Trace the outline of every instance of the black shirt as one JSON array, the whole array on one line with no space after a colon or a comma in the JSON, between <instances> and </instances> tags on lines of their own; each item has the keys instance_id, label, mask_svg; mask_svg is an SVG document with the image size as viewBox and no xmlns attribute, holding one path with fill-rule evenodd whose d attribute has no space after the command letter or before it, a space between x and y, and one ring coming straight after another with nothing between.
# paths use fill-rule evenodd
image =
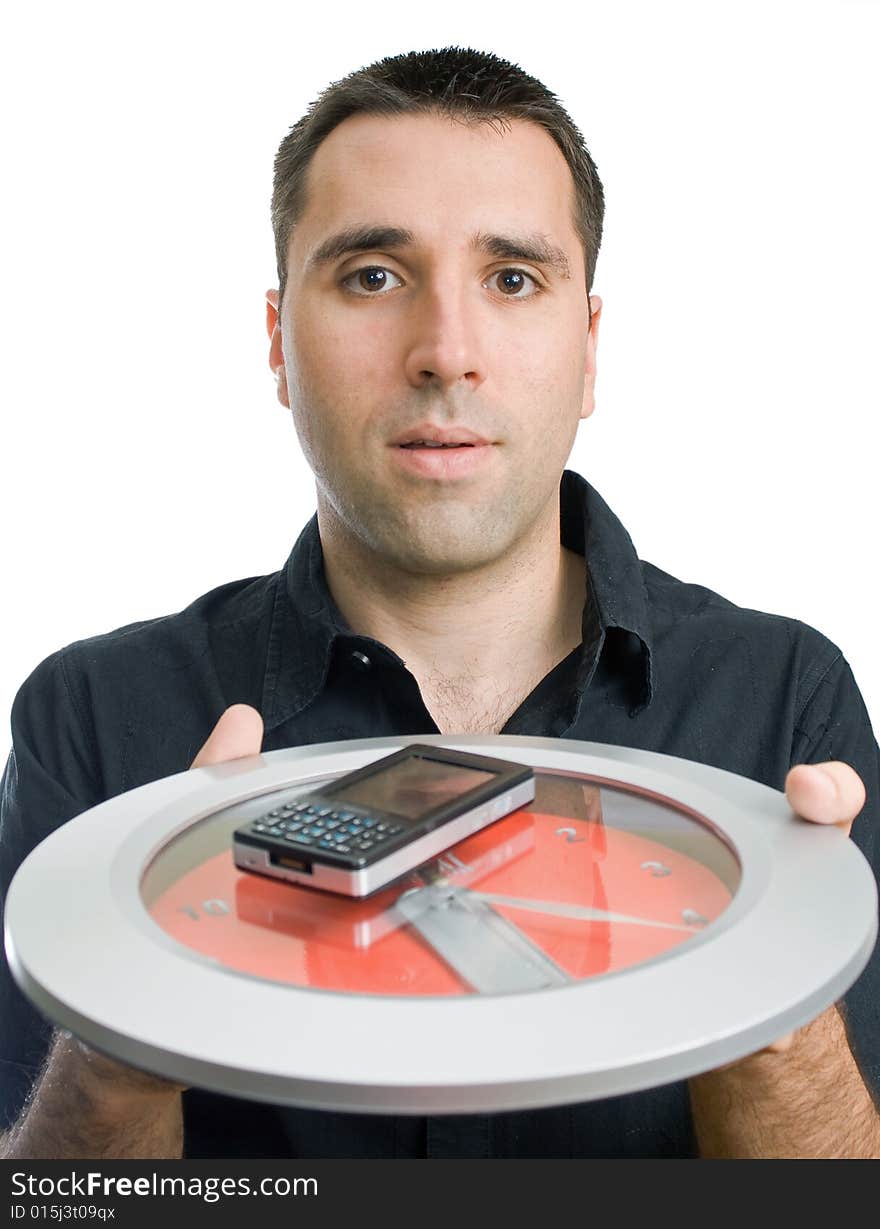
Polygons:
<instances>
[{"instance_id":1,"label":"black shirt","mask_svg":"<svg viewBox=\"0 0 880 1229\"><path fill-rule=\"evenodd\" d=\"M239 701L257 707L265 722L264 751L342 739L437 732L414 677L389 647L349 630L327 591L317 521L311 519L280 573L226 584L199 598L179 614L134 624L69 646L44 660L21 687L12 710L13 748L3 780L0 825L0 889L3 893L23 857L58 825L108 797L187 768L224 709ZM539 684L508 720L502 733L579 739L661 752L727 769L782 791L787 770L795 764L841 759L854 767L866 785L867 801L852 835L877 872L880 813L880 754L860 692L840 650L817 630L796 620L739 607L704 587L679 580L638 558L628 533L594 489L578 475L566 471L561 484L561 542L586 558L583 643ZM647 1092L540 1111L430 1117L354 1115L268 1106L195 1089L184 1094L186 1156L414 1157L626 1157L695 1155L686 1081ZM14 1120L45 1055L51 1027L22 997L4 964L0 970L0 1097L4 1127ZM844 1000L851 1043L870 1088L880 1093L880 952Z\"/></svg>"}]
</instances>

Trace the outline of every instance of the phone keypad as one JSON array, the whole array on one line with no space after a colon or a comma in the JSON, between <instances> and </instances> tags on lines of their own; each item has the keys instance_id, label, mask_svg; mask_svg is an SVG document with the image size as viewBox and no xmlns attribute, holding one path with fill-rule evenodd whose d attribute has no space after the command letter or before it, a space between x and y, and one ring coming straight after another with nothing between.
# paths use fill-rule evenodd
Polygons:
<instances>
[{"instance_id":1,"label":"phone keypad","mask_svg":"<svg viewBox=\"0 0 880 1229\"><path fill-rule=\"evenodd\" d=\"M371 816L325 806L299 802L275 807L253 822L249 827L253 833L283 840L294 847L314 847L323 851L343 855L368 853L390 841L404 830L405 826L378 820Z\"/></svg>"}]
</instances>

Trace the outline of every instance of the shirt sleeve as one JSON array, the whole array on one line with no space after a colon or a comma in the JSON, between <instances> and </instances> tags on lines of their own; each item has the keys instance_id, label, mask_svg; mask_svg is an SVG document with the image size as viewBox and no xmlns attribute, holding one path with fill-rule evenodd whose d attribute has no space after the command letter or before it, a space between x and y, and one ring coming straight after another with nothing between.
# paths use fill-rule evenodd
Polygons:
<instances>
[{"instance_id":1,"label":"shirt sleeve","mask_svg":"<svg viewBox=\"0 0 880 1229\"><path fill-rule=\"evenodd\" d=\"M60 825L102 800L95 745L85 714L75 704L63 653L57 653L40 664L20 689L14 701L11 722L13 743L0 786L0 906L4 911L7 893L15 871L31 850ZM27 1095L45 1060L53 1025L27 1001L12 977L4 948L0 961L0 1129L5 1130L17 1119Z\"/></svg>"},{"instance_id":2,"label":"shirt sleeve","mask_svg":"<svg viewBox=\"0 0 880 1229\"><path fill-rule=\"evenodd\" d=\"M880 751L865 704L848 661L840 654L824 674L807 703L795 729L792 751L791 766L836 760L849 764L860 776L866 788L866 803L853 824L852 837L871 866L876 881L880 884ZM843 1012L851 1047L866 1083L876 1100L880 1099L880 945L876 945L865 969L843 999Z\"/></svg>"}]
</instances>

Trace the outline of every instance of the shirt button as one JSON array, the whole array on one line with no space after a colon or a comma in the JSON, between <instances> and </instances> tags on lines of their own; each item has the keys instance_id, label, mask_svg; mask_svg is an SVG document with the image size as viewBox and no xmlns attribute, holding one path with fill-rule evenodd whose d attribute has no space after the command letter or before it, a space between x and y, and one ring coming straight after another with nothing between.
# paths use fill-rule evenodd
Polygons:
<instances>
[{"instance_id":1,"label":"shirt button","mask_svg":"<svg viewBox=\"0 0 880 1229\"><path fill-rule=\"evenodd\" d=\"M355 664L361 669L365 671L371 668L371 660L367 655L355 649L352 653L352 658Z\"/></svg>"}]
</instances>

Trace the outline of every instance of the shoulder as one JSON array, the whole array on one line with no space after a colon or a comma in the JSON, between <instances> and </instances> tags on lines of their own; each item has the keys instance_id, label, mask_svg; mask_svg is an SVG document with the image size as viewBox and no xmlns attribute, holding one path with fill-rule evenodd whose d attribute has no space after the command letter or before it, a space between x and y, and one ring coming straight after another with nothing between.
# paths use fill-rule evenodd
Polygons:
<instances>
[{"instance_id":1,"label":"shoulder","mask_svg":"<svg viewBox=\"0 0 880 1229\"><path fill-rule=\"evenodd\" d=\"M280 572L267 576L229 582L201 595L179 612L136 622L65 645L42 660L21 685L13 703L11 721L14 747L32 746L47 768L66 751L67 762L80 759L101 782L100 791L105 796L176 768L200 746L199 740L228 703L259 701L268 634ZM140 748L135 758L129 749Z\"/></svg>"},{"instance_id":2,"label":"shoulder","mask_svg":"<svg viewBox=\"0 0 880 1229\"><path fill-rule=\"evenodd\" d=\"M201 595L179 611L135 622L70 643L47 656L27 679L25 685L50 678L69 684L74 679L124 665L129 668L141 657L149 659L154 667L190 657L195 645L209 642L212 637L237 629L245 637L270 616L279 572L268 576L232 581Z\"/></svg>"},{"instance_id":3,"label":"shoulder","mask_svg":"<svg viewBox=\"0 0 880 1229\"><path fill-rule=\"evenodd\" d=\"M175 649L237 628L245 635L270 614L279 573L229 582L200 595L180 611L135 622L68 644L46 659L64 669L81 670L122 659L129 660L136 654L174 654Z\"/></svg>"},{"instance_id":4,"label":"shoulder","mask_svg":"<svg viewBox=\"0 0 880 1229\"><path fill-rule=\"evenodd\" d=\"M799 618L740 605L706 586L681 580L647 561L640 561L648 602L652 631L661 651L664 644L677 650L689 649L702 654L719 652L726 643L733 652L747 650L753 661L795 672L801 683L801 691L811 691L835 664L843 661L841 648L820 630Z\"/></svg>"},{"instance_id":5,"label":"shoulder","mask_svg":"<svg viewBox=\"0 0 880 1229\"><path fill-rule=\"evenodd\" d=\"M640 563L653 627L661 632L673 627L698 637L722 637L726 635L738 635L761 643L768 649L792 648L799 645L809 654L824 659L830 666L841 654L841 649L818 629L793 616L741 605L705 586L679 579L643 559Z\"/></svg>"}]
</instances>

